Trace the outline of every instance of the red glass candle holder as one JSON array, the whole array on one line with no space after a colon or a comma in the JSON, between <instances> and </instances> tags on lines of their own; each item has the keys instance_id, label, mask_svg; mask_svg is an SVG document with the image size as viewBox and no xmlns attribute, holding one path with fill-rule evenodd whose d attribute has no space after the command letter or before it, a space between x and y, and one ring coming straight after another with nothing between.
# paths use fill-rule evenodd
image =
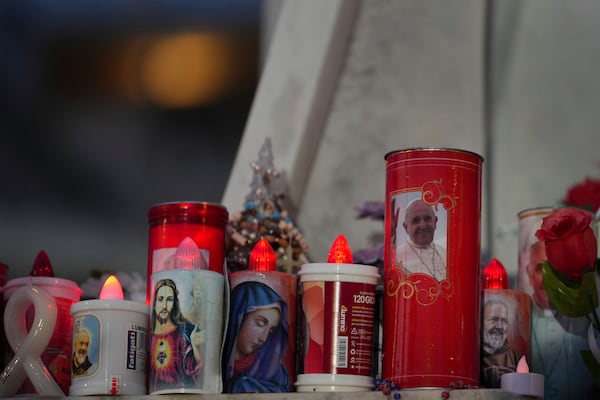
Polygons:
<instances>
[{"instance_id":1,"label":"red glass candle holder","mask_svg":"<svg viewBox=\"0 0 600 400\"><path fill-rule=\"evenodd\" d=\"M152 273L164 270L173 269L173 258L178 245L187 237L192 238L208 261L210 270L216 272L223 273L225 246L225 235L228 218L227 209L222 205L204 202L170 202L158 204L150 208L148 213L149 223L148 271L147 303L149 303L151 291L150 285Z\"/></svg>"}]
</instances>

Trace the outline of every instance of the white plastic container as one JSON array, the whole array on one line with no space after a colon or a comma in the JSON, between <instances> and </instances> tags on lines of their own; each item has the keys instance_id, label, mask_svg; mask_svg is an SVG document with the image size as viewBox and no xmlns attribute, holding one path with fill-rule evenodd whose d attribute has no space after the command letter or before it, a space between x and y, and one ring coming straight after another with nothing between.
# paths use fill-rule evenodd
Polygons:
<instances>
[{"instance_id":1,"label":"white plastic container","mask_svg":"<svg viewBox=\"0 0 600 400\"><path fill-rule=\"evenodd\" d=\"M299 273L302 286L302 309L306 322L303 334L304 350L304 373L297 376L296 387L298 392L331 391L372 391L373 349L375 318L376 286L379 280L378 268L371 266L352 264L322 263L304 264Z\"/></svg>"}]
</instances>

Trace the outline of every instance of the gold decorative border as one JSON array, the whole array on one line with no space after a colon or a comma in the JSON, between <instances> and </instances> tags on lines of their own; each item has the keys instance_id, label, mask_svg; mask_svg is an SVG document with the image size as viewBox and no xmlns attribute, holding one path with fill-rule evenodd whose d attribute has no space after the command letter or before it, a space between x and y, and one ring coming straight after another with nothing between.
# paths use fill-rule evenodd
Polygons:
<instances>
[{"instance_id":1,"label":"gold decorative border","mask_svg":"<svg viewBox=\"0 0 600 400\"><path fill-rule=\"evenodd\" d=\"M440 297L449 300L453 295L455 290L451 282L445 279L438 282L429 275L421 273L412 273L404 279L398 280L392 278L387 280L386 285L386 294L391 297L401 296L405 299L414 298L417 303L423 306L428 306L434 304Z\"/></svg>"},{"instance_id":2,"label":"gold decorative border","mask_svg":"<svg viewBox=\"0 0 600 400\"><path fill-rule=\"evenodd\" d=\"M401 272L401 266L394 266L394 273L397 277L394 276L386 280L386 294L391 297L401 296L405 299L409 299L414 297L416 302L423 306L428 306L433 304L440 298L450 300L454 293L455 289L451 282L446 279L438 281L429 275L421 273L414 273L407 275ZM433 206L437 212L439 204L442 204L447 211L456 207L459 197L445 193L443 189L443 177L438 180L432 180L424 182L419 190L422 191L421 198L424 203ZM413 191L418 188L412 188L393 193L393 195L397 194L401 192Z\"/></svg>"},{"instance_id":3,"label":"gold decorative border","mask_svg":"<svg viewBox=\"0 0 600 400\"><path fill-rule=\"evenodd\" d=\"M442 177L438 180L434 180L425 182L421 187L422 195L422 199L425 204L429 205L433 205L437 212L438 206L440 203L444 206L446 210L449 210L456 207L457 205L458 196L452 196L443 192L442 185Z\"/></svg>"}]
</instances>

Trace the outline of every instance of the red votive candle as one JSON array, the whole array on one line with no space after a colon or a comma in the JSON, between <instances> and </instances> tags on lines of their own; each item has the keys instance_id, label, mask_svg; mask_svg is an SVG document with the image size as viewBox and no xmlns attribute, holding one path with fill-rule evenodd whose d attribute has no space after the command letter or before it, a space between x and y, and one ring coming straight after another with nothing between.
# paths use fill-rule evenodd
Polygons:
<instances>
[{"instance_id":1,"label":"red votive candle","mask_svg":"<svg viewBox=\"0 0 600 400\"><path fill-rule=\"evenodd\" d=\"M209 270L216 272L223 273L225 246L225 234L228 218L227 209L222 205L204 202L171 202L158 204L150 208L148 213L149 223L148 277L147 296L147 303L149 304L151 292L150 281L153 273L174 268L173 262L175 251L184 238L191 237L209 263Z\"/></svg>"}]
</instances>

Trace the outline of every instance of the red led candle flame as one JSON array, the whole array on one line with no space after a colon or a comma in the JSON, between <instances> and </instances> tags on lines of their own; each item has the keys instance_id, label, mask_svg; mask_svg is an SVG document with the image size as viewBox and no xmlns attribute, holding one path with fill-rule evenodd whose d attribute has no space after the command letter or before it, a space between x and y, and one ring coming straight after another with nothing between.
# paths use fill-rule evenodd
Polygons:
<instances>
[{"instance_id":1,"label":"red led candle flame","mask_svg":"<svg viewBox=\"0 0 600 400\"><path fill-rule=\"evenodd\" d=\"M353 264L353 258L351 249L345 237L341 233L335 240L332 245L329 252L327 261L328 263L349 264Z\"/></svg>"},{"instance_id":2,"label":"red led candle flame","mask_svg":"<svg viewBox=\"0 0 600 400\"><path fill-rule=\"evenodd\" d=\"M55 277L48 255L43 249L38 254L34 262L30 276L50 277Z\"/></svg>"},{"instance_id":3,"label":"red led candle flame","mask_svg":"<svg viewBox=\"0 0 600 400\"><path fill-rule=\"evenodd\" d=\"M492 289L496 290L501 289L508 289L508 276L505 268L501 262L496 259L492 259L488 265L485 268L483 272L483 289Z\"/></svg>"},{"instance_id":4,"label":"red led candle flame","mask_svg":"<svg viewBox=\"0 0 600 400\"><path fill-rule=\"evenodd\" d=\"M249 263L248 270L255 271L267 272L272 271L276 271L276 255L269 242L265 239L261 238L254 247L251 252L249 258Z\"/></svg>"},{"instance_id":5,"label":"red led candle flame","mask_svg":"<svg viewBox=\"0 0 600 400\"><path fill-rule=\"evenodd\" d=\"M206 258L199 249L194 240L189 237L185 237L177 248L174 256L173 265L173 269L208 269L208 262Z\"/></svg>"},{"instance_id":6,"label":"red led candle flame","mask_svg":"<svg viewBox=\"0 0 600 400\"><path fill-rule=\"evenodd\" d=\"M528 373L529 371L528 363L526 362L526 358L524 354L520 359L517 366L516 372L521 373Z\"/></svg>"},{"instance_id":7,"label":"red led candle flame","mask_svg":"<svg viewBox=\"0 0 600 400\"><path fill-rule=\"evenodd\" d=\"M106 280L103 286L99 296L99 300L124 300L124 296L122 288L118 280L114 275L110 275Z\"/></svg>"}]
</instances>

